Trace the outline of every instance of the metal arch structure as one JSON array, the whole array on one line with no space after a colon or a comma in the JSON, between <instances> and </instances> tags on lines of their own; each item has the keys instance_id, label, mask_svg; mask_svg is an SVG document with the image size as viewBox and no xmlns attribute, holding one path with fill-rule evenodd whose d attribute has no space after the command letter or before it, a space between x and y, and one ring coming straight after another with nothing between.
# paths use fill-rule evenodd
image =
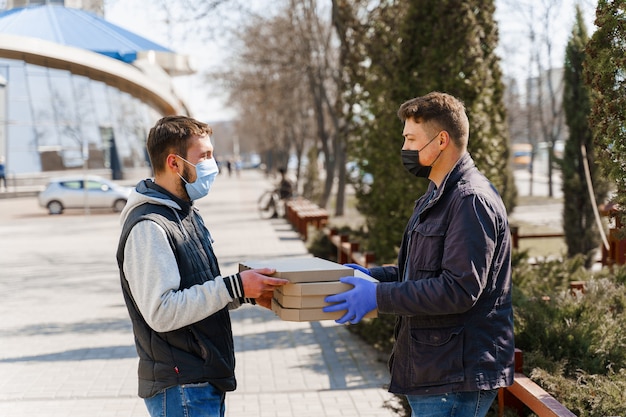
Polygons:
<instances>
[{"instance_id":1,"label":"metal arch structure","mask_svg":"<svg viewBox=\"0 0 626 417\"><path fill-rule=\"evenodd\" d=\"M136 67L94 52L34 38L16 35L0 34L0 58L19 60L32 64L50 68L66 70L73 74L85 76L93 80L99 81L125 92L151 106L162 115L188 114L188 110L182 101L171 91L169 83L165 86L160 82L149 77Z\"/></svg>"}]
</instances>

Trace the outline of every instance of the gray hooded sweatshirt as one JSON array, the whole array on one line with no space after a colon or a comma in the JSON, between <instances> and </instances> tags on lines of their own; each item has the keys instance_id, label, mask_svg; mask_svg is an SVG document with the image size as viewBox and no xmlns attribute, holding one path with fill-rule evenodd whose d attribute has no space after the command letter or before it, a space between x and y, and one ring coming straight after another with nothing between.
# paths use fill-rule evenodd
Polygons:
<instances>
[{"instance_id":1,"label":"gray hooded sweatshirt","mask_svg":"<svg viewBox=\"0 0 626 417\"><path fill-rule=\"evenodd\" d=\"M139 396L146 399L168 387L192 383L209 382L222 391L233 391L236 386L234 375L234 352L230 320L228 309L236 308L243 302L254 302L245 298L240 274L222 277L213 250L210 235L195 207L190 203L179 199L149 180L138 183L121 215L123 227L117 255L123 293L133 326L139 360Z\"/></svg>"},{"instance_id":2,"label":"gray hooded sweatshirt","mask_svg":"<svg viewBox=\"0 0 626 417\"><path fill-rule=\"evenodd\" d=\"M145 320L155 331L162 332L174 330L196 322L220 310L230 303L230 309L240 306L239 298L243 296L243 289L236 275L225 277L218 276L213 280L178 292L181 280L175 256L172 250L165 230L154 221L141 221L132 228L125 245L123 269L135 301ZM124 224L130 212L136 207L146 203L158 204L171 208L174 213L181 210L179 203L153 189L146 187L142 181L132 192L121 214L121 224Z\"/></svg>"}]
</instances>

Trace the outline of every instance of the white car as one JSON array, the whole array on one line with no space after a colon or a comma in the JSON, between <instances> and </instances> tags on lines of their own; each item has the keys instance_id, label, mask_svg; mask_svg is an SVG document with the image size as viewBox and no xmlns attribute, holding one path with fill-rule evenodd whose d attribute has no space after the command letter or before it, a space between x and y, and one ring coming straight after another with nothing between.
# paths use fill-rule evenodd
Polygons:
<instances>
[{"instance_id":1,"label":"white car","mask_svg":"<svg viewBox=\"0 0 626 417\"><path fill-rule=\"evenodd\" d=\"M49 214L60 214L66 209L85 208L110 208L117 212L121 211L124 207L131 192L132 188L120 186L109 180L98 176L78 176L74 177L64 177L51 179L44 190L38 194L39 205L44 208L48 208Z\"/></svg>"}]
</instances>

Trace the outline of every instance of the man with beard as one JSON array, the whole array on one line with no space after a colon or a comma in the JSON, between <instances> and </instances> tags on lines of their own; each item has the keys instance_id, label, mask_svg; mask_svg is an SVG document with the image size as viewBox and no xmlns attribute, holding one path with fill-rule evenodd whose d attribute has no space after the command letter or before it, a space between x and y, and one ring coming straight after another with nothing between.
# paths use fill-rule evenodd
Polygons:
<instances>
[{"instance_id":1,"label":"man with beard","mask_svg":"<svg viewBox=\"0 0 626 417\"><path fill-rule=\"evenodd\" d=\"M139 396L143 398L151 416L225 416L225 393L236 388L234 372L235 359L229 310L245 303L256 303L269 309L273 290L289 281L266 276L275 273L273 269L248 270L226 277L222 276L212 246L213 240L193 202L207 195L218 173L210 137L212 131L208 125L184 116L168 116L159 120L149 133L147 147L155 177L141 181L133 191L121 216L123 226L117 253L122 289L132 323L139 360Z\"/></svg>"}]
</instances>

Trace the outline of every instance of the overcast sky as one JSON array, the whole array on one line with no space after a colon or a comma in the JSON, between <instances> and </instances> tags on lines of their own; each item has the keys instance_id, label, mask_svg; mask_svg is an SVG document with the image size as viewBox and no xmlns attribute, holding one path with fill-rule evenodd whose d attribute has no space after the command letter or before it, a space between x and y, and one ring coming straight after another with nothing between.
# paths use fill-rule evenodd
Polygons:
<instances>
[{"instance_id":1,"label":"overcast sky","mask_svg":"<svg viewBox=\"0 0 626 417\"><path fill-rule=\"evenodd\" d=\"M228 56L228 47L218 30L214 36L214 41L201 41L200 37L182 40L180 34L187 28L179 28L173 33L167 31L163 21L163 12L158 2L146 2L142 0L111 0L107 2L106 19L116 24L180 53L190 55L193 65L199 70L207 68L219 68ZM527 38L529 21L539 22L545 3L554 3L556 0L496 0L496 19L499 23L500 37L500 47L498 51L501 58L504 73L519 79L527 74L529 49ZM176 77L175 87L179 95L188 103L194 117L204 121L211 122L232 118L236 115L228 106L225 95L214 86L207 83L202 74L192 76ZM588 31L592 33L596 1L592 0L560 0L561 5L551 15L549 34L553 47L553 65L562 66L565 47L574 21L574 5L578 2L584 11ZM531 17L520 12L520 4L530 4L535 15ZM248 3L259 7L265 4L273 4L271 0L253 0Z\"/></svg>"}]
</instances>

